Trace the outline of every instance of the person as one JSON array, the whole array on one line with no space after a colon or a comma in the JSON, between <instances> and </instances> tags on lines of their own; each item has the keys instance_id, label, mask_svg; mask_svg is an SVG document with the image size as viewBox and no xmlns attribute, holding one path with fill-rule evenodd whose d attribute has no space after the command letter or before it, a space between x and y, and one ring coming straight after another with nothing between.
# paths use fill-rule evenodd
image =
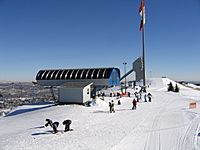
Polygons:
<instances>
[{"instance_id":1,"label":"person","mask_svg":"<svg viewBox=\"0 0 200 150\"><path fill-rule=\"evenodd\" d=\"M59 131L57 129L59 125L59 122L55 122L52 124L53 132L56 133Z\"/></svg>"},{"instance_id":2,"label":"person","mask_svg":"<svg viewBox=\"0 0 200 150\"><path fill-rule=\"evenodd\" d=\"M121 96L119 92L117 92L117 98L121 98Z\"/></svg>"},{"instance_id":3,"label":"person","mask_svg":"<svg viewBox=\"0 0 200 150\"><path fill-rule=\"evenodd\" d=\"M135 110L136 110L137 102L135 99L135 97L132 102L133 106L132 109Z\"/></svg>"},{"instance_id":4,"label":"person","mask_svg":"<svg viewBox=\"0 0 200 150\"><path fill-rule=\"evenodd\" d=\"M51 119L46 119L47 124L46 122L45 127L49 126L50 124L51 128L53 123Z\"/></svg>"},{"instance_id":5,"label":"person","mask_svg":"<svg viewBox=\"0 0 200 150\"><path fill-rule=\"evenodd\" d=\"M65 124L65 128L64 132L70 131L70 126L72 122L71 120L64 120L63 123L64 126Z\"/></svg>"},{"instance_id":6,"label":"person","mask_svg":"<svg viewBox=\"0 0 200 150\"><path fill-rule=\"evenodd\" d=\"M111 107L111 109L113 113L115 113L114 106L114 101L112 99L111 104L112 109Z\"/></svg>"},{"instance_id":7,"label":"person","mask_svg":"<svg viewBox=\"0 0 200 150\"><path fill-rule=\"evenodd\" d=\"M118 101L118 105L121 105L121 101L119 99Z\"/></svg>"},{"instance_id":8,"label":"person","mask_svg":"<svg viewBox=\"0 0 200 150\"><path fill-rule=\"evenodd\" d=\"M110 97L112 97L112 93L110 93Z\"/></svg>"},{"instance_id":9,"label":"person","mask_svg":"<svg viewBox=\"0 0 200 150\"><path fill-rule=\"evenodd\" d=\"M152 93L148 93L148 96L147 94L149 101L150 103L151 101L152 95L150 94Z\"/></svg>"},{"instance_id":10,"label":"person","mask_svg":"<svg viewBox=\"0 0 200 150\"><path fill-rule=\"evenodd\" d=\"M147 102L147 94L145 92L144 97L144 102Z\"/></svg>"},{"instance_id":11,"label":"person","mask_svg":"<svg viewBox=\"0 0 200 150\"><path fill-rule=\"evenodd\" d=\"M128 97L130 97L131 93L129 91L128 93Z\"/></svg>"},{"instance_id":12,"label":"person","mask_svg":"<svg viewBox=\"0 0 200 150\"><path fill-rule=\"evenodd\" d=\"M110 103L109 101L110 113L114 112L112 113L115 113L114 107L114 103L113 99Z\"/></svg>"},{"instance_id":13,"label":"person","mask_svg":"<svg viewBox=\"0 0 200 150\"><path fill-rule=\"evenodd\" d=\"M46 122L45 127L49 126L53 128L53 133L57 133L59 131L57 129L59 125L59 122L54 122L50 119L46 119L47 123Z\"/></svg>"},{"instance_id":14,"label":"person","mask_svg":"<svg viewBox=\"0 0 200 150\"><path fill-rule=\"evenodd\" d=\"M111 102L109 102L110 113L112 113L112 109Z\"/></svg>"}]
</instances>

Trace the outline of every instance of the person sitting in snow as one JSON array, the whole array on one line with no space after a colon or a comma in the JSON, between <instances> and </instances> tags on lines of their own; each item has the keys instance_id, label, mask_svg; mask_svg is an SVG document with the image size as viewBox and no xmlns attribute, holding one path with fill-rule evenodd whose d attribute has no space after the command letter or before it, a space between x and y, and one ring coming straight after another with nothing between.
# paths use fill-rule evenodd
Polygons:
<instances>
[{"instance_id":1,"label":"person sitting in snow","mask_svg":"<svg viewBox=\"0 0 200 150\"><path fill-rule=\"evenodd\" d=\"M64 132L70 131L70 126L72 122L71 120L64 120L63 123L64 126L65 124L65 128Z\"/></svg>"}]
</instances>

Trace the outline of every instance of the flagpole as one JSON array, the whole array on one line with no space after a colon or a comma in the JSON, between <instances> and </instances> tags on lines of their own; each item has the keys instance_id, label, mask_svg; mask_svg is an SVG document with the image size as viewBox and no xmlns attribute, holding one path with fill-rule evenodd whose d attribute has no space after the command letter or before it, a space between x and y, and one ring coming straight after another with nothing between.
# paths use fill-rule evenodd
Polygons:
<instances>
[{"instance_id":1,"label":"flagpole","mask_svg":"<svg viewBox=\"0 0 200 150\"><path fill-rule=\"evenodd\" d=\"M145 43L144 38L145 40L145 34L144 27L143 25L142 32L142 51L143 65L143 86L145 91L146 87L144 86L146 86L146 82L145 71Z\"/></svg>"},{"instance_id":2,"label":"flagpole","mask_svg":"<svg viewBox=\"0 0 200 150\"><path fill-rule=\"evenodd\" d=\"M142 0L142 26L143 24L142 29L142 51L143 65L143 83L144 91L146 91L146 84L145 69L145 31L144 27L145 29L144 24L145 21L144 14L145 16L144 11L144 0Z\"/></svg>"}]
</instances>

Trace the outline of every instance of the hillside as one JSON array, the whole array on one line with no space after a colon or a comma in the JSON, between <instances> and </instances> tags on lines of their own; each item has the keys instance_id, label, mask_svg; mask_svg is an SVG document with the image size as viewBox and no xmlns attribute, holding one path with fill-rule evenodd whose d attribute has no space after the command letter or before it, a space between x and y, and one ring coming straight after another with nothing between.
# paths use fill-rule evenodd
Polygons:
<instances>
[{"instance_id":1,"label":"hillside","mask_svg":"<svg viewBox=\"0 0 200 150\"><path fill-rule=\"evenodd\" d=\"M133 150L167 150L171 149L180 150L186 150L191 149L200 150L200 91L195 90L178 84L180 88L180 93L167 92L167 84L170 82L177 84L175 82L167 78L155 78L147 81L150 86L147 90L149 92L153 95L152 102L145 102L142 100L138 103L137 110L131 110L133 96L135 91L132 89L127 89L131 94L131 98L126 97L120 98L121 102L121 105L117 105L118 98L112 97L105 97L103 102L99 97L93 106L89 107L78 105L54 105L50 103L48 105L47 103L35 105L26 105L18 107L5 117L0 117L0 123L1 127L0 134L0 149L3 150L28 150L44 150L48 149L53 150ZM60 132L56 134L52 134L52 128L48 127L43 127L45 123L45 118L49 118L60 123L58 128ZM71 129L74 131L63 132L64 128L62 122L67 119L72 119ZM115 104L115 113L109 113L108 101L114 100ZM197 101L197 108L193 109L189 109L189 102ZM108 93L115 92L120 88L114 88L103 91Z\"/></svg>"}]
</instances>

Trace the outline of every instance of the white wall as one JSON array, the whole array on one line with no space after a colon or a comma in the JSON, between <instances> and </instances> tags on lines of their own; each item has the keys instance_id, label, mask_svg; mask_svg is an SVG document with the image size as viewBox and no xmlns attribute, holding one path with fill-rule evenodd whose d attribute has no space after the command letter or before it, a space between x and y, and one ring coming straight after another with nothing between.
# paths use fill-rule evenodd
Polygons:
<instances>
[{"instance_id":1,"label":"white wall","mask_svg":"<svg viewBox=\"0 0 200 150\"><path fill-rule=\"evenodd\" d=\"M59 93L58 91L59 95L59 102L68 103L83 103L83 89L81 88L68 88L62 87L60 88L59 89Z\"/></svg>"},{"instance_id":2,"label":"white wall","mask_svg":"<svg viewBox=\"0 0 200 150\"><path fill-rule=\"evenodd\" d=\"M87 86L83 88L83 103L84 103L90 100L91 98L91 84L87 85Z\"/></svg>"}]
</instances>

